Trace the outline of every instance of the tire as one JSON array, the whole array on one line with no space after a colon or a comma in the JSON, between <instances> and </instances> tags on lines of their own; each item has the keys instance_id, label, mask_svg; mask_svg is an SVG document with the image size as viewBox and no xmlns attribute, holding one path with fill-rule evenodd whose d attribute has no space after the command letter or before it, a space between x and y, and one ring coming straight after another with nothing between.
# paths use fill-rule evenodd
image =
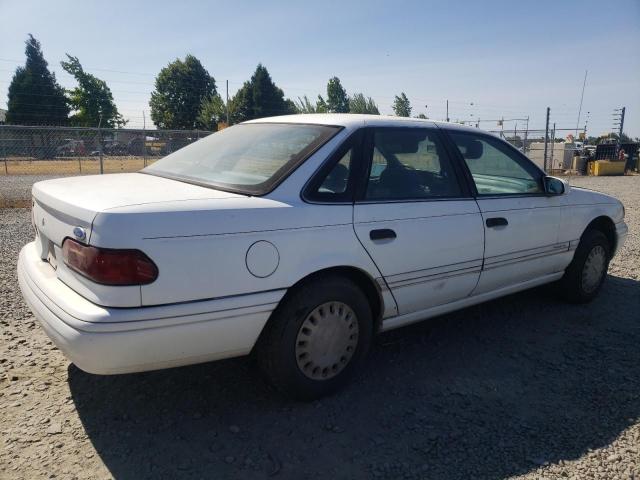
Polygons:
<instances>
[{"instance_id":1,"label":"tire","mask_svg":"<svg viewBox=\"0 0 640 480\"><path fill-rule=\"evenodd\" d=\"M372 339L373 330L372 311L366 296L359 287L346 278L336 275L325 275L298 287L289 293L278 307L260 337L256 349L257 361L272 385L285 394L298 400L313 400L337 391L349 382L365 361Z\"/></svg>"},{"instance_id":2,"label":"tire","mask_svg":"<svg viewBox=\"0 0 640 480\"><path fill-rule=\"evenodd\" d=\"M560 282L561 293L566 300L573 303L587 303L593 300L599 292L606 278L611 254L611 247L606 236L600 230L588 230L583 234L573 259L567 268Z\"/></svg>"}]
</instances>

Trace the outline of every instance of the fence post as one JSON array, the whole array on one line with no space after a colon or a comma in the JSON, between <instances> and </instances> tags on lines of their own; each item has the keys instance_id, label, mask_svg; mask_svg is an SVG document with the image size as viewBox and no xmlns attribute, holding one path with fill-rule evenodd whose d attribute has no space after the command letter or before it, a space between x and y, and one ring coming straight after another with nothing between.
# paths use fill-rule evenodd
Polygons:
<instances>
[{"instance_id":1,"label":"fence post","mask_svg":"<svg viewBox=\"0 0 640 480\"><path fill-rule=\"evenodd\" d=\"M547 171L547 155L548 151L549 133L549 125L550 111L550 107L547 107L546 116L545 140L544 144L544 148L543 167L545 174Z\"/></svg>"},{"instance_id":2,"label":"fence post","mask_svg":"<svg viewBox=\"0 0 640 480\"><path fill-rule=\"evenodd\" d=\"M554 121L551 136L551 152L549 166L550 166L550 170L553 170L554 150L555 150L555 143L556 125Z\"/></svg>"},{"instance_id":3,"label":"fence post","mask_svg":"<svg viewBox=\"0 0 640 480\"><path fill-rule=\"evenodd\" d=\"M145 167L147 166L146 145L146 115L144 109L143 111L143 139L142 143L143 157L143 166Z\"/></svg>"},{"instance_id":4,"label":"fence post","mask_svg":"<svg viewBox=\"0 0 640 480\"><path fill-rule=\"evenodd\" d=\"M104 174L103 154L102 145L102 136L100 126L98 129L99 154L100 170L100 174Z\"/></svg>"},{"instance_id":5,"label":"fence post","mask_svg":"<svg viewBox=\"0 0 640 480\"><path fill-rule=\"evenodd\" d=\"M80 155L78 155L78 160L79 172L81 175L82 171L81 162L82 156ZM77 141L81 143L81 139L80 135L79 130L75 130L75 136ZM86 145L85 148L85 156L86 154ZM84 141L83 144L84 146Z\"/></svg>"},{"instance_id":6,"label":"fence post","mask_svg":"<svg viewBox=\"0 0 640 480\"><path fill-rule=\"evenodd\" d=\"M98 128L98 150L99 154L100 170L100 174L104 174L103 156L102 145L101 123L102 121L102 114L100 114Z\"/></svg>"},{"instance_id":7,"label":"fence post","mask_svg":"<svg viewBox=\"0 0 640 480\"><path fill-rule=\"evenodd\" d=\"M7 163L6 148L4 138L4 133L5 129L0 126L0 133L2 133L2 135L0 135L0 142L2 154L2 157L4 161L5 173L8 177L8 168Z\"/></svg>"}]
</instances>

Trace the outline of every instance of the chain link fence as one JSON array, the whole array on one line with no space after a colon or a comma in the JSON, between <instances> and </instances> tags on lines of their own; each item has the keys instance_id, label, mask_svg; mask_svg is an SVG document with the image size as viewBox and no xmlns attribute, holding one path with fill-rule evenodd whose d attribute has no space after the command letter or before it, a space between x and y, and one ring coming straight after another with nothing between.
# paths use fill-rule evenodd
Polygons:
<instances>
[{"instance_id":1,"label":"chain link fence","mask_svg":"<svg viewBox=\"0 0 640 480\"><path fill-rule=\"evenodd\" d=\"M585 147L582 142L574 142L572 138L576 128L557 128L524 130L506 129L488 131L507 141L526 155L539 167L550 174L586 174L587 164L595 151L595 147Z\"/></svg>"},{"instance_id":2,"label":"chain link fence","mask_svg":"<svg viewBox=\"0 0 640 480\"><path fill-rule=\"evenodd\" d=\"M0 125L0 175L52 175L132 172L140 170L158 159L208 135L213 132L198 130L155 130L24 126Z\"/></svg>"}]
</instances>

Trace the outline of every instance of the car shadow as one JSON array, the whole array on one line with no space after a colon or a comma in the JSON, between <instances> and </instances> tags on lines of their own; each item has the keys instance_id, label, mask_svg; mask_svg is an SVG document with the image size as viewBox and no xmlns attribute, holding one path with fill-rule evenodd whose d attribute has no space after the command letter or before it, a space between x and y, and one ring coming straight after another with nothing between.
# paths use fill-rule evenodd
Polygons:
<instances>
[{"instance_id":1,"label":"car shadow","mask_svg":"<svg viewBox=\"0 0 640 480\"><path fill-rule=\"evenodd\" d=\"M94 376L70 366L68 373L73 400L90 440L112 475L120 479L161 478L339 478L500 478L526 473L545 464L574 459L610 443L640 416L640 323L640 282L611 276L597 300L588 305L568 305L556 299L548 287L514 295L379 336L364 374L345 390L321 401L302 403L287 401L267 386L250 359L238 359L156 372L116 376Z\"/></svg>"}]
</instances>

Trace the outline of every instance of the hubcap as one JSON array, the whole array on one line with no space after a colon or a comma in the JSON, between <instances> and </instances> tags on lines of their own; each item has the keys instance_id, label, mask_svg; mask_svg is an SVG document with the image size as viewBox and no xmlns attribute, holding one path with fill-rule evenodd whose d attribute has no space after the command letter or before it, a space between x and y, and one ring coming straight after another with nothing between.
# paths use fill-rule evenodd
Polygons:
<instances>
[{"instance_id":1,"label":"hubcap","mask_svg":"<svg viewBox=\"0 0 640 480\"><path fill-rule=\"evenodd\" d=\"M306 318L301 326L296 339L296 347L295 351L297 364L302 373L309 378L316 380L327 380L339 374L348 364L355 352L358 343L359 327L356 315L349 306L341 302L327 302L316 307Z\"/></svg>"},{"instance_id":2,"label":"hubcap","mask_svg":"<svg viewBox=\"0 0 640 480\"><path fill-rule=\"evenodd\" d=\"M606 267L606 251L602 246L597 245L589 252L582 271L582 288L587 293L591 293L599 286Z\"/></svg>"}]
</instances>

